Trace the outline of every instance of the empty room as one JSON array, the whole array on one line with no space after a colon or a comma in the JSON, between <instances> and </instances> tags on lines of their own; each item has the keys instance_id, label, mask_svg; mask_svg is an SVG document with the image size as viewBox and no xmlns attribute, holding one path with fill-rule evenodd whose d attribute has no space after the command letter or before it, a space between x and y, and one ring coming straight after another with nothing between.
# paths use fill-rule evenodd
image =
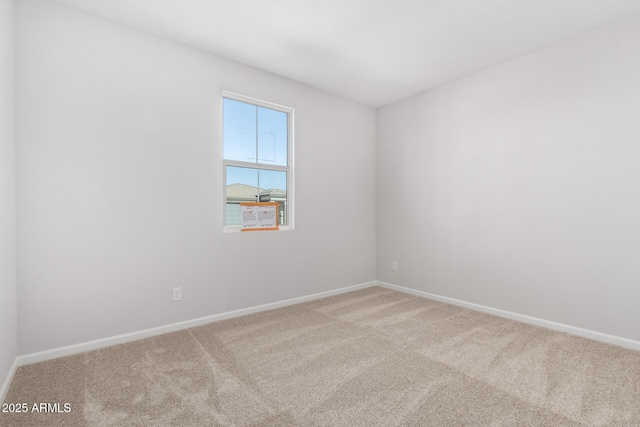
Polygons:
<instances>
[{"instance_id":1,"label":"empty room","mask_svg":"<svg viewBox=\"0 0 640 427\"><path fill-rule=\"evenodd\" d=\"M640 426L640 0L341 0L0 0L0 426Z\"/></svg>"}]
</instances>

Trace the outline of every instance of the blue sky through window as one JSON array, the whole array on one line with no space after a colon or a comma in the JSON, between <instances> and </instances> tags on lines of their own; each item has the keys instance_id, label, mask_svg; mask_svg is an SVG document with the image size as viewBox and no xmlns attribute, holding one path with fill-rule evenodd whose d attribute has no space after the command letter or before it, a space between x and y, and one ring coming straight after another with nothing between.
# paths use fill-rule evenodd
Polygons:
<instances>
[{"instance_id":1,"label":"blue sky through window","mask_svg":"<svg viewBox=\"0 0 640 427\"><path fill-rule=\"evenodd\" d=\"M281 166L287 166L288 160L288 117L287 113L230 99L224 98L223 102L224 114L223 143L224 159L253 163L261 170L244 167L227 166L227 185L239 183L263 189L277 189L286 190L287 177L284 171L263 170L270 165Z\"/></svg>"},{"instance_id":2,"label":"blue sky through window","mask_svg":"<svg viewBox=\"0 0 640 427\"><path fill-rule=\"evenodd\" d=\"M286 113L225 98L224 103L224 133L223 137L224 145L224 159L272 165L287 166L287 156L288 126Z\"/></svg>"},{"instance_id":3,"label":"blue sky through window","mask_svg":"<svg viewBox=\"0 0 640 427\"><path fill-rule=\"evenodd\" d=\"M223 144L224 158L228 160L234 160L250 162L256 162L256 106L224 98L224 103Z\"/></svg>"}]
</instances>

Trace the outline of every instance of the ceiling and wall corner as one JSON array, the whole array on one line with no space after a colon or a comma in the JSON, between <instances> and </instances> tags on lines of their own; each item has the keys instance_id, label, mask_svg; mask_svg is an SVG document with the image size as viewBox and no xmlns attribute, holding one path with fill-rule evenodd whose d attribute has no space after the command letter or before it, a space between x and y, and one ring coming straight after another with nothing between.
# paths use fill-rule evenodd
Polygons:
<instances>
[{"instance_id":1,"label":"ceiling and wall corner","mask_svg":"<svg viewBox=\"0 0 640 427\"><path fill-rule=\"evenodd\" d=\"M428 0L325 0L321 1L275 0L266 2L257 0L57 0L64 3L271 73L375 107L383 106L450 81L636 13L640 12L640 0Z\"/></svg>"}]
</instances>

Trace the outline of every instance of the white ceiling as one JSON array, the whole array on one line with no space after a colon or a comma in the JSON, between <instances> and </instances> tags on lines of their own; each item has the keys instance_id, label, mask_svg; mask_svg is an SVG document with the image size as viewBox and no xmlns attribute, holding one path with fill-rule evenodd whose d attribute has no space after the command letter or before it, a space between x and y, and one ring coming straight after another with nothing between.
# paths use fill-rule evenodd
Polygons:
<instances>
[{"instance_id":1,"label":"white ceiling","mask_svg":"<svg viewBox=\"0 0 640 427\"><path fill-rule=\"evenodd\" d=\"M463 76L633 14L640 13L640 0L243 0L57 0L64 3L233 60L372 106L382 106Z\"/></svg>"}]
</instances>

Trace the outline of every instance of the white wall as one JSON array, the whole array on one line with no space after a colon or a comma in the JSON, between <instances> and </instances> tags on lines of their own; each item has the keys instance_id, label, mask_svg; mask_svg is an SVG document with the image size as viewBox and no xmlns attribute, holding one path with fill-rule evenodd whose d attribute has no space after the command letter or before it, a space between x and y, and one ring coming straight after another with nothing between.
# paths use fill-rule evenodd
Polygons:
<instances>
[{"instance_id":1,"label":"white wall","mask_svg":"<svg viewBox=\"0 0 640 427\"><path fill-rule=\"evenodd\" d=\"M0 402L2 398L2 386L17 356L17 293L16 270L16 204L15 183L14 94L13 0L0 0Z\"/></svg>"},{"instance_id":2,"label":"white wall","mask_svg":"<svg viewBox=\"0 0 640 427\"><path fill-rule=\"evenodd\" d=\"M640 268L640 50L640 17L634 17L560 43L378 110L377 139L377 235L378 279L388 283L640 341ZM391 272L391 261L399 261L399 271Z\"/></svg>"},{"instance_id":3,"label":"white wall","mask_svg":"<svg viewBox=\"0 0 640 427\"><path fill-rule=\"evenodd\" d=\"M366 282L375 279L375 110L49 1L23 0L16 5L17 153L18 204L19 354L25 354ZM221 92L227 90L296 108L296 231L222 234ZM171 303L171 287L183 286L183 302Z\"/></svg>"}]
</instances>

